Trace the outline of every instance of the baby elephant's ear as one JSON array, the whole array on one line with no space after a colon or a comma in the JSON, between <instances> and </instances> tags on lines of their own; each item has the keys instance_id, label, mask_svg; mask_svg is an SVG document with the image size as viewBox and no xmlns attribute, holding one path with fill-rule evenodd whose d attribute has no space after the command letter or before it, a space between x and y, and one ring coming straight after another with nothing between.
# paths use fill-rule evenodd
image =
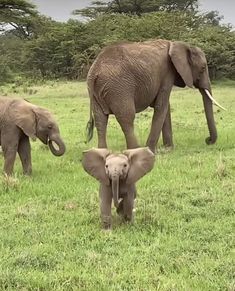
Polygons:
<instances>
[{"instance_id":1,"label":"baby elephant's ear","mask_svg":"<svg viewBox=\"0 0 235 291\"><path fill-rule=\"evenodd\" d=\"M17 127L19 127L24 133L24 134L28 136L34 140L36 140L36 130L37 132L36 123L36 116L33 110L34 106L28 102L24 100L18 100L14 102L13 102L11 106L11 109L12 119Z\"/></svg>"},{"instance_id":2,"label":"baby elephant's ear","mask_svg":"<svg viewBox=\"0 0 235 291\"><path fill-rule=\"evenodd\" d=\"M106 157L110 154L109 150L104 148L100 149L91 149L83 152L82 165L86 172L97 179L99 181L106 184L107 185L109 185L109 179L105 172L105 163Z\"/></svg>"},{"instance_id":3,"label":"baby elephant's ear","mask_svg":"<svg viewBox=\"0 0 235 291\"><path fill-rule=\"evenodd\" d=\"M127 150L123 152L128 158L130 163L130 167L127 178L126 183L130 184L134 183L142 177L147 173L152 170L153 166L154 166L155 156L152 151L148 148L147 147L145 148L139 148Z\"/></svg>"}]
</instances>

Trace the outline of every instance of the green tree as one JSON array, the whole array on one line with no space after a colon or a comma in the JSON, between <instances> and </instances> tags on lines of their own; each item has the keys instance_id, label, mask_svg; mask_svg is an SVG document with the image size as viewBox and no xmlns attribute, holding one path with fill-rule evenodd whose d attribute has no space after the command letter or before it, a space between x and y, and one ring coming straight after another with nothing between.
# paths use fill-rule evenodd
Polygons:
<instances>
[{"instance_id":1,"label":"green tree","mask_svg":"<svg viewBox=\"0 0 235 291\"><path fill-rule=\"evenodd\" d=\"M231 78L235 78L235 31L230 31L230 27L221 26L217 26L209 25L205 24L202 28L201 26L197 31L193 31L187 36L187 41L193 44L200 46L204 51L207 57L208 64L210 75L212 79L217 79L223 77Z\"/></svg>"},{"instance_id":2,"label":"green tree","mask_svg":"<svg viewBox=\"0 0 235 291\"><path fill-rule=\"evenodd\" d=\"M0 0L0 26L1 30L12 30L19 36L24 38L28 38L31 34L32 32L32 28L38 16L38 12L33 4L24 0Z\"/></svg>"},{"instance_id":3,"label":"green tree","mask_svg":"<svg viewBox=\"0 0 235 291\"><path fill-rule=\"evenodd\" d=\"M104 14L88 22L85 26L85 30L83 42L83 49L77 53L77 63L79 68L87 68L83 73L84 76L87 69L92 62L99 51L102 47L110 43L121 41L141 41L153 38L160 38L174 40L180 40L188 42L201 47L205 52L207 56L209 68L212 79L224 76L230 77L234 75L235 66L234 65L234 41L235 33L231 31L230 27L222 26L207 15L200 15L193 12L164 12L160 11L155 13L146 13L139 17L136 15L118 14L112 15L108 14Z\"/></svg>"},{"instance_id":4,"label":"green tree","mask_svg":"<svg viewBox=\"0 0 235 291\"><path fill-rule=\"evenodd\" d=\"M68 78L70 79L74 77L75 73L73 68L74 64L74 57L81 49L78 42L79 37L83 32L84 24L80 22L76 21L71 21L66 23L62 23L53 21L48 23L46 31L35 38L28 42L26 47L27 55L25 58L25 70L36 76L40 76L44 78Z\"/></svg>"},{"instance_id":5,"label":"green tree","mask_svg":"<svg viewBox=\"0 0 235 291\"><path fill-rule=\"evenodd\" d=\"M39 14L32 5L27 9L27 1L11 0L12 5L16 3L24 3L26 6L9 6L10 1L0 1L0 19L2 24L16 23L16 27L12 26L0 34L0 82L11 81L18 76L48 79L55 78L65 78L70 79L85 78L92 63L99 52L105 45L120 41L141 41L153 38L160 38L172 40L182 40L201 47L206 53L210 73L212 78L219 78L223 76L231 78L235 77L235 33L230 26L220 25L221 16L217 12L213 11L203 14L197 13L197 0L138 0L100 1L93 2L93 10L88 11L97 16L85 22L70 20L66 23L61 23ZM6 17L9 12L10 18Z\"/></svg>"},{"instance_id":6,"label":"green tree","mask_svg":"<svg viewBox=\"0 0 235 291\"><path fill-rule=\"evenodd\" d=\"M145 13L160 11L194 11L198 6L198 0L139 0L114 0L110 1L92 1L91 6L81 9L74 10L73 14L91 18L95 18L102 14L119 13L123 13L132 15L136 15L140 16Z\"/></svg>"},{"instance_id":7,"label":"green tree","mask_svg":"<svg viewBox=\"0 0 235 291\"><path fill-rule=\"evenodd\" d=\"M23 52L25 44L22 40L17 37L10 35L6 36L2 34L0 37L0 56L1 54L0 63L0 82L8 82L12 81L17 74L22 74L22 73L23 65L22 67L23 59Z\"/></svg>"}]
</instances>

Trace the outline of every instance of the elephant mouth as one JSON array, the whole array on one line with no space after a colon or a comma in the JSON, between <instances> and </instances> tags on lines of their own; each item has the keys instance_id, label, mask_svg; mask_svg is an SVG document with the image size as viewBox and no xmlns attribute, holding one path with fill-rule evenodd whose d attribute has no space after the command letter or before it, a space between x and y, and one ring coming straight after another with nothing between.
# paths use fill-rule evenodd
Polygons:
<instances>
[{"instance_id":1,"label":"elephant mouth","mask_svg":"<svg viewBox=\"0 0 235 291\"><path fill-rule=\"evenodd\" d=\"M48 145L48 140L49 142L48 136L38 136L38 137L43 144Z\"/></svg>"},{"instance_id":2,"label":"elephant mouth","mask_svg":"<svg viewBox=\"0 0 235 291\"><path fill-rule=\"evenodd\" d=\"M58 156L62 156L65 152L65 145L63 141L59 139L55 139L55 138L53 139L48 139L48 145L53 155Z\"/></svg>"}]
</instances>

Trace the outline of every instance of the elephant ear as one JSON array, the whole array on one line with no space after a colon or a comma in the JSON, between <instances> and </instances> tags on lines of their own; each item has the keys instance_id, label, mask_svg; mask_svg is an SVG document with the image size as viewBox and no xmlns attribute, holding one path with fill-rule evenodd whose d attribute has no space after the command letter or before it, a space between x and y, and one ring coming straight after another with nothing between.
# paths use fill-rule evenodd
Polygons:
<instances>
[{"instance_id":1,"label":"elephant ear","mask_svg":"<svg viewBox=\"0 0 235 291\"><path fill-rule=\"evenodd\" d=\"M123 152L128 158L129 159L130 167L127 178L126 183L129 184L135 183L137 181L147 173L152 170L155 160L155 156L151 150L150 149L146 147L147 148L139 148L127 150Z\"/></svg>"},{"instance_id":2,"label":"elephant ear","mask_svg":"<svg viewBox=\"0 0 235 291\"><path fill-rule=\"evenodd\" d=\"M98 149L94 148L96 149L91 149L83 152L82 164L85 171L99 181L107 185L109 185L110 184L108 176L106 175L105 168L105 162L106 158L110 153L110 152L107 148Z\"/></svg>"},{"instance_id":3,"label":"elephant ear","mask_svg":"<svg viewBox=\"0 0 235 291\"><path fill-rule=\"evenodd\" d=\"M52 124L53 123L55 122L54 117L48 110L42 107L36 106L33 107L33 112L35 113L36 117L36 119L40 119L43 120L41 119L51 120Z\"/></svg>"},{"instance_id":4,"label":"elephant ear","mask_svg":"<svg viewBox=\"0 0 235 291\"><path fill-rule=\"evenodd\" d=\"M16 100L18 101L12 103L10 111L11 111L12 117L12 118L17 126L28 136L34 140L36 139L36 116L33 109L34 105L33 105L26 101L22 100Z\"/></svg>"},{"instance_id":5,"label":"elephant ear","mask_svg":"<svg viewBox=\"0 0 235 291\"><path fill-rule=\"evenodd\" d=\"M169 55L171 59L171 60L175 67L178 73L181 77L186 85L189 87L193 88L193 77L192 72L189 61L190 47L185 43L177 41L173 42L171 42L169 51Z\"/></svg>"}]
</instances>

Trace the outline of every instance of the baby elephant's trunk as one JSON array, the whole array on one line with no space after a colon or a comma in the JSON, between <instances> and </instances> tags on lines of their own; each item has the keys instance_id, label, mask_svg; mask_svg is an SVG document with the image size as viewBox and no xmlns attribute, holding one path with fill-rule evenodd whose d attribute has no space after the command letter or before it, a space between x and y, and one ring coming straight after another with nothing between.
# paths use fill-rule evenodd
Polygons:
<instances>
[{"instance_id":1,"label":"baby elephant's trunk","mask_svg":"<svg viewBox=\"0 0 235 291\"><path fill-rule=\"evenodd\" d=\"M117 209L118 207L118 203L119 205L118 201L119 193L119 176L115 176L115 178L112 178L112 191L114 203L114 205Z\"/></svg>"}]
</instances>

